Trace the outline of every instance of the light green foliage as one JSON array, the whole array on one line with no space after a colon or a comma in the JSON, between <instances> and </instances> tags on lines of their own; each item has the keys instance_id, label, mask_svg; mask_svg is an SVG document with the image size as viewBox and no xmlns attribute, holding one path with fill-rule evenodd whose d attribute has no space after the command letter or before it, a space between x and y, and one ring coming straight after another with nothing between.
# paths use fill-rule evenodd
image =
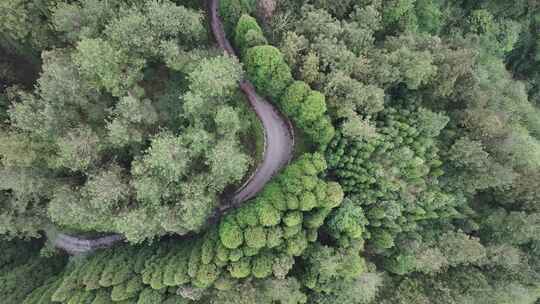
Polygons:
<instances>
[{"instance_id":1,"label":"light green foliage","mask_svg":"<svg viewBox=\"0 0 540 304\"><path fill-rule=\"evenodd\" d=\"M369 114L373 114L379 112L383 109L384 95L384 91L376 86L370 85L366 85L341 72L337 72L328 76L324 92L328 96L329 106L337 117L354 117L354 113Z\"/></svg>"},{"instance_id":2,"label":"light green foliage","mask_svg":"<svg viewBox=\"0 0 540 304\"><path fill-rule=\"evenodd\" d=\"M255 18L248 15L242 15L238 21L235 29L234 36L234 41L236 46L243 52L252 47L268 44L265 37L263 33Z\"/></svg>"},{"instance_id":3,"label":"light green foliage","mask_svg":"<svg viewBox=\"0 0 540 304\"><path fill-rule=\"evenodd\" d=\"M481 34L493 31L494 24L493 15L489 11L484 9L483 9L473 11L467 21L468 21L469 31L479 34Z\"/></svg>"},{"instance_id":4,"label":"light green foliage","mask_svg":"<svg viewBox=\"0 0 540 304\"><path fill-rule=\"evenodd\" d=\"M129 2L84 0L71 2L43 1L28 11L35 18L47 17L49 13L35 14L34 9L50 12L50 25L58 31L58 45L42 55L43 67L33 95L15 87L6 95L14 105L8 111L10 127L5 128L1 136L10 142L19 136L25 138L2 146L2 202L5 206L1 231L35 237L39 225L43 229L47 218L58 224L78 230L123 233L130 242L138 242L170 232L181 234L200 229L215 206L219 195L227 186L241 181L250 164L250 159L243 151L239 140L242 127L234 98L243 70L233 58L213 55L204 43L207 38L201 12L166 1ZM177 75L167 69L161 45L173 46L192 60ZM21 187L33 190L22 196ZM16 39L26 39L29 32Z\"/></svg>"},{"instance_id":5,"label":"light green foliage","mask_svg":"<svg viewBox=\"0 0 540 304\"><path fill-rule=\"evenodd\" d=\"M409 89L417 89L422 85L428 83L436 73L436 68L433 64L433 60L428 52L413 53L406 49L400 49L391 54L390 60L398 63L399 69L405 83Z\"/></svg>"},{"instance_id":6,"label":"light green foliage","mask_svg":"<svg viewBox=\"0 0 540 304\"><path fill-rule=\"evenodd\" d=\"M301 81L297 81L288 87L285 93L280 100L281 106L285 113L292 118L299 128L303 129L313 143L324 145L328 143L334 135L334 127L327 121L325 97L320 92L311 90L307 84Z\"/></svg>"},{"instance_id":7,"label":"light green foliage","mask_svg":"<svg viewBox=\"0 0 540 304\"><path fill-rule=\"evenodd\" d=\"M463 189L467 192L473 192L490 187L499 187L510 184L514 178L513 173L510 168L497 162L484 149L481 142L474 141L466 137L457 140L452 146L449 152L449 158L451 161L452 170L448 170L452 177L449 181L457 183L456 187Z\"/></svg>"},{"instance_id":8,"label":"light green foliage","mask_svg":"<svg viewBox=\"0 0 540 304\"><path fill-rule=\"evenodd\" d=\"M385 268L389 271L396 274L402 275L414 272L419 272L427 274L439 273L451 267L470 265L482 266L487 262L486 257L486 248L480 243L479 239L471 237L461 232L454 232L450 231L429 242L423 243L415 241L410 242L399 250L399 254L394 255L393 257L385 262Z\"/></svg>"},{"instance_id":9,"label":"light green foliage","mask_svg":"<svg viewBox=\"0 0 540 304\"><path fill-rule=\"evenodd\" d=\"M302 223L302 213L298 211L291 211L293 212L288 212L283 219L283 221L285 224L285 225L289 227L298 225Z\"/></svg>"},{"instance_id":10,"label":"light green foliage","mask_svg":"<svg viewBox=\"0 0 540 304\"><path fill-rule=\"evenodd\" d=\"M251 261L249 257L244 257L239 260L239 261L231 263L228 270L233 278L244 278L250 275L251 269L250 261Z\"/></svg>"},{"instance_id":11,"label":"light green foliage","mask_svg":"<svg viewBox=\"0 0 540 304\"><path fill-rule=\"evenodd\" d=\"M230 289L218 291L210 294L209 299L209 303L236 304L263 303L262 304L282 303L291 304L303 304L307 302L307 296L301 290L301 284L293 278L284 280L269 279L254 281L248 281L234 284Z\"/></svg>"},{"instance_id":12,"label":"light green foliage","mask_svg":"<svg viewBox=\"0 0 540 304\"><path fill-rule=\"evenodd\" d=\"M69 169L73 171L86 171L97 162L100 150L99 137L88 128L89 127L74 130L67 133L65 137L58 140L59 156L57 160L57 166Z\"/></svg>"},{"instance_id":13,"label":"light green foliage","mask_svg":"<svg viewBox=\"0 0 540 304\"><path fill-rule=\"evenodd\" d=\"M227 33L233 35L235 27L242 15L249 14L253 13L256 7L256 1L252 0L224 0L219 2L219 14L222 19Z\"/></svg>"},{"instance_id":14,"label":"light green foliage","mask_svg":"<svg viewBox=\"0 0 540 304\"><path fill-rule=\"evenodd\" d=\"M100 21L112 18L113 8L110 2L106 2L91 0L86 0L79 3L60 3L54 8L53 13L52 20L55 30L62 33L64 39L70 42L75 42L84 38L97 38L99 34L104 28L104 24Z\"/></svg>"},{"instance_id":15,"label":"light green foliage","mask_svg":"<svg viewBox=\"0 0 540 304\"><path fill-rule=\"evenodd\" d=\"M334 282L341 280L349 281L359 277L366 269L365 261L359 254L357 248L343 249L337 249L316 243L310 246L303 258L306 264L305 270L306 272L303 277L304 283L307 287L318 292L322 292L329 293L333 292L333 288Z\"/></svg>"},{"instance_id":16,"label":"light green foliage","mask_svg":"<svg viewBox=\"0 0 540 304\"><path fill-rule=\"evenodd\" d=\"M144 286L140 277L135 276L131 279L123 283L114 286L111 292L110 298L114 301L121 301L135 298L138 294L144 287Z\"/></svg>"},{"instance_id":17,"label":"light green foliage","mask_svg":"<svg viewBox=\"0 0 540 304\"><path fill-rule=\"evenodd\" d=\"M362 238L365 231L365 227L368 223L368 222L362 208L349 199L345 199L342 204L341 207L332 212L326 225L329 231L333 237L341 242L346 244L353 240L363 239Z\"/></svg>"},{"instance_id":18,"label":"light green foliage","mask_svg":"<svg viewBox=\"0 0 540 304\"><path fill-rule=\"evenodd\" d=\"M308 217L309 227L317 227L323 224L324 218L342 202L343 194L338 183L326 183L317 176L326 169L326 162L320 154L305 154L282 173L269 186L272 191L265 191L257 198L223 217L215 230L210 230L196 240L185 240L173 245L155 244L150 247L146 245L121 247L98 253L80 264L74 265L74 270L64 276L61 286L55 291L55 299L62 302L66 301L81 288L94 290L106 287L112 288L111 296L115 299L134 299L139 292L139 300L157 299L171 286L184 286L188 284L201 290L211 287L215 284L225 288L225 277L239 278L266 278L272 276L282 279L288 274L294 263L293 257L301 256L311 242L316 242L316 231L302 226L302 217ZM298 184L299 195L309 193L313 200L309 212L304 213L298 210L283 210L283 214L293 214L297 225L289 228L281 219L281 211L274 208L273 200L278 196L293 195L282 187L272 187L272 184ZM295 294L293 303L304 303L306 299L300 294ZM267 221L268 214L276 214L278 221ZM323 190L316 195L310 192L315 190L317 184ZM141 282L150 287L143 290ZM279 195L274 191L284 191ZM283 297L275 294L276 299Z\"/></svg>"},{"instance_id":19,"label":"light green foliage","mask_svg":"<svg viewBox=\"0 0 540 304\"><path fill-rule=\"evenodd\" d=\"M143 76L141 71L145 63L143 59L130 59L128 55L122 50L117 50L108 42L99 38L97 39L85 39L79 42L77 47L77 51L74 55L74 61L79 68L81 74L98 87L102 87L109 91L116 96L124 95L128 89L135 85L135 83L141 80Z\"/></svg>"},{"instance_id":20,"label":"light green foliage","mask_svg":"<svg viewBox=\"0 0 540 304\"><path fill-rule=\"evenodd\" d=\"M163 295L157 291L147 288L141 291L138 299L137 304L145 304L160 303L163 299Z\"/></svg>"},{"instance_id":21,"label":"light green foliage","mask_svg":"<svg viewBox=\"0 0 540 304\"><path fill-rule=\"evenodd\" d=\"M204 20L201 12L190 9L184 6L178 5L171 1L150 1L145 4L149 23L154 35L159 36L161 41L169 37L176 37L182 44L187 45L198 42L202 42L207 39Z\"/></svg>"},{"instance_id":22,"label":"light green foliage","mask_svg":"<svg viewBox=\"0 0 540 304\"><path fill-rule=\"evenodd\" d=\"M233 249L238 248L243 242L243 234L241 229L236 222L232 216L229 216L220 222L219 233L221 242L226 248Z\"/></svg>"},{"instance_id":23,"label":"light green foliage","mask_svg":"<svg viewBox=\"0 0 540 304\"><path fill-rule=\"evenodd\" d=\"M476 263L485 258L486 253L484 248L476 238L472 238L462 233L446 233L441 238L439 245L442 252L447 258L450 265L453 266L461 264Z\"/></svg>"},{"instance_id":24,"label":"light green foliage","mask_svg":"<svg viewBox=\"0 0 540 304\"><path fill-rule=\"evenodd\" d=\"M284 60L282 53L275 47L268 45L254 47L247 50L244 62L248 78L250 79L261 94L265 95L277 100L292 81L292 77L290 69L286 62Z\"/></svg>"},{"instance_id":25,"label":"light green foliage","mask_svg":"<svg viewBox=\"0 0 540 304\"><path fill-rule=\"evenodd\" d=\"M252 227L254 228L249 227L244 230L244 236L245 242L248 247L256 248L260 248L265 247L266 243L266 232L264 228L260 226L256 227Z\"/></svg>"},{"instance_id":26,"label":"light green foliage","mask_svg":"<svg viewBox=\"0 0 540 304\"><path fill-rule=\"evenodd\" d=\"M222 56L209 59L204 59L198 64L197 69L189 74L190 88L191 91L204 98L221 98L228 97L233 93L237 86L238 82L242 77L242 71L240 66L233 58L226 56Z\"/></svg>"},{"instance_id":27,"label":"light green foliage","mask_svg":"<svg viewBox=\"0 0 540 304\"><path fill-rule=\"evenodd\" d=\"M485 215L483 222L482 237L495 243L503 244L503 243L515 245L519 245L538 240L538 230L540 229L539 220L540 218L539 213L513 212L508 212L502 209L495 209Z\"/></svg>"},{"instance_id":28,"label":"light green foliage","mask_svg":"<svg viewBox=\"0 0 540 304\"><path fill-rule=\"evenodd\" d=\"M326 105L325 96L317 91L311 90L305 82L298 81L294 82L289 67L283 58L288 58L288 61L293 61L292 55L285 55L275 48L269 45L265 45L264 36L255 19L245 15L239 19L235 34L236 43L245 53L245 63L248 76L260 92L277 100L283 112L293 120L297 127L303 130L311 143L315 146L325 146L336 133L326 113ZM256 39L258 43L250 43L246 40L252 36L261 37Z\"/></svg>"},{"instance_id":29,"label":"light green foliage","mask_svg":"<svg viewBox=\"0 0 540 304\"><path fill-rule=\"evenodd\" d=\"M51 185L42 174L32 174L32 171L27 169L19 171L12 168L6 168L1 171L0 178L0 202L2 206L0 213L2 220L0 223L0 232L4 238L10 239L18 236L33 237L39 237L39 231L46 225L47 219L43 211L44 205L40 201L43 197L49 193Z\"/></svg>"},{"instance_id":30,"label":"light green foliage","mask_svg":"<svg viewBox=\"0 0 540 304\"><path fill-rule=\"evenodd\" d=\"M291 278L284 280L268 279L261 282L259 289L263 291L263 296L267 298L270 302L277 302L287 304L298 304L307 303L307 297L301 289L301 284L295 278Z\"/></svg>"},{"instance_id":31,"label":"light green foliage","mask_svg":"<svg viewBox=\"0 0 540 304\"><path fill-rule=\"evenodd\" d=\"M324 292L314 292L310 298L313 303L321 304L332 303L335 301L339 301L339 303L350 304L362 304L373 303L379 291L379 288L383 287L383 274L366 272L362 274L353 280L341 280L335 282L332 292L328 293Z\"/></svg>"},{"instance_id":32,"label":"light green foliage","mask_svg":"<svg viewBox=\"0 0 540 304\"><path fill-rule=\"evenodd\" d=\"M111 145L118 147L123 147L131 145L140 145L158 120L158 115L150 100L146 99L141 100L131 95L120 98L112 114L112 120L108 122L106 127L108 132L108 139Z\"/></svg>"},{"instance_id":33,"label":"light green foliage","mask_svg":"<svg viewBox=\"0 0 540 304\"><path fill-rule=\"evenodd\" d=\"M272 273L272 269L274 256L265 252L254 257L252 261L252 272L254 277L257 278L264 278L270 276Z\"/></svg>"},{"instance_id":34,"label":"light green foliage","mask_svg":"<svg viewBox=\"0 0 540 304\"><path fill-rule=\"evenodd\" d=\"M280 223L281 217L280 211L275 208L271 201L267 201L259 200L255 207L259 219L259 223L264 226L274 226ZM267 197L271 200L274 198L270 196L270 193Z\"/></svg>"}]
</instances>

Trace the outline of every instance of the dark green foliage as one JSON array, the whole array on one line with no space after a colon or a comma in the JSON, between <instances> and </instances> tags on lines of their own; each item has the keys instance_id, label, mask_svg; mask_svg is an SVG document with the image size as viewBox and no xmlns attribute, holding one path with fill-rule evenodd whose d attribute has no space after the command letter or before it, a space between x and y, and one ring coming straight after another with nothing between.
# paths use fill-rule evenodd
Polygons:
<instances>
[{"instance_id":1,"label":"dark green foliage","mask_svg":"<svg viewBox=\"0 0 540 304\"><path fill-rule=\"evenodd\" d=\"M202 1L72 0L5 0L0 3L0 275L0 303L85 303L334 304L536 304L540 297L540 110L540 38L540 6L534 1L361 0L357 1L219 0L219 8L228 35L242 55L238 61L216 51L208 33ZM215 225L204 224L221 197L240 183L251 164L248 157L253 129L240 104L238 83L243 77L242 64L260 94L270 98L295 125L296 159L252 200L220 217ZM51 258L37 256L42 242L24 242L17 238L40 237L43 230L49 233L51 223L76 231L118 232L140 245L125 245L66 260L48 248L41 251ZM308 152L325 151L325 157ZM172 234L189 234L181 239Z\"/></svg>"},{"instance_id":2,"label":"dark green foliage","mask_svg":"<svg viewBox=\"0 0 540 304\"><path fill-rule=\"evenodd\" d=\"M50 289L55 276L59 274L65 265L66 259L64 256L58 256L47 258L39 256L39 251L43 245L39 239L31 242L15 241L0 241L0 248L2 248L2 257L0 261L0 295L4 303L22 303L28 295L33 298L34 304L43 297L43 302L47 303L51 294ZM31 292L41 286L39 292L33 293Z\"/></svg>"},{"instance_id":3,"label":"dark green foliage","mask_svg":"<svg viewBox=\"0 0 540 304\"><path fill-rule=\"evenodd\" d=\"M169 287L184 286L188 285L201 290L207 289L215 284L225 287L224 277L241 278L264 278L272 276L283 279L291 269L294 262L293 257L301 256L311 242L316 242L316 236L308 239L308 235L313 235L313 228L321 226L326 216L341 203L343 196L341 189L337 183L326 183L317 176L326 169L326 163L320 154L306 154L292 164L269 185L273 191L265 191L257 198L223 217L218 226L195 240L176 241L168 244L163 243L150 246L125 246L100 252L76 265L64 276L62 282L54 294L54 300L67 303L70 298L84 290L112 288L110 297L114 300L123 300L134 299L139 295L139 301L152 301L162 297ZM284 192L280 196L293 195L284 188L272 187L273 184L283 185L290 184L297 184L298 196L311 196L309 212L303 212L296 210L283 210L287 214L293 214L296 225L289 227L281 218L283 213L274 208L273 199L278 195L274 191ZM316 184L323 190L316 194L312 193ZM303 227L302 221L304 217L308 219Z\"/></svg>"},{"instance_id":4,"label":"dark green foliage","mask_svg":"<svg viewBox=\"0 0 540 304\"><path fill-rule=\"evenodd\" d=\"M331 144L327 154L330 166L355 204L363 207L369 226L367 236L377 249L387 249L393 247L393 237L402 232L414 231L422 221L456 216L457 199L440 187L436 179L443 173L434 139L449 119L445 117L432 116L429 121L420 120L428 111L424 109L416 110L401 110L389 109L382 113L378 126L380 135L376 138L360 140L351 140L344 136L337 136ZM366 223L360 215L358 226ZM330 221L330 227L335 224Z\"/></svg>"}]
</instances>

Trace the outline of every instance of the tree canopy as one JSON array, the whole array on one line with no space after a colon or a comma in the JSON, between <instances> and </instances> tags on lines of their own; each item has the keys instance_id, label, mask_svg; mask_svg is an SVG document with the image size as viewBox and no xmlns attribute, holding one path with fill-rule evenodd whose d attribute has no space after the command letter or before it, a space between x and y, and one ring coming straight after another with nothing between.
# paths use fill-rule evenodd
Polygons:
<instances>
[{"instance_id":1,"label":"tree canopy","mask_svg":"<svg viewBox=\"0 0 540 304\"><path fill-rule=\"evenodd\" d=\"M352 0L222 0L217 3L226 34L238 56L227 55L214 44L204 1L135 0L5 0L0 2L0 277L0 302L9 304L76 303L344 304L540 304L540 5L534 1ZM259 95L291 122L295 142L293 159L252 199L234 206L223 204L254 172L265 149L264 132L238 85L250 80ZM122 234L128 242L85 255L69 257L52 246L57 230L89 238L114 233Z\"/></svg>"}]
</instances>

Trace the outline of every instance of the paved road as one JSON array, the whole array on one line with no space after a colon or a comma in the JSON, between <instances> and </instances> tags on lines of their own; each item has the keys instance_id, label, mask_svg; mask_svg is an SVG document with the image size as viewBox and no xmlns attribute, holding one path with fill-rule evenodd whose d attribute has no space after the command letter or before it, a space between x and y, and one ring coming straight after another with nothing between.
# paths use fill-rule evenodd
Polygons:
<instances>
[{"instance_id":1,"label":"paved road","mask_svg":"<svg viewBox=\"0 0 540 304\"><path fill-rule=\"evenodd\" d=\"M247 97L252 107L263 124L265 135L265 151L262 162L260 163L253 176L248 180L247 184L236 192L232 200L234 206L251 198L264 188L265 184L291 160L293 152L294 143L292 127L289 121L270 103L258 95L257 95L253 86L249 81L245 80L241 82L240 87Z\"/></svg>"},{"instance_id":2,"label":"paved road","mask_svg":"<svg viewBox=\"0 0 540 304\"><path fill-rule=\"evenodd\" d=\"M228 203L221 205L211 217L210 221L215 222L227 210L237 207L254 196L264 188L265 184L269 182L275 174L279 172L292 159L294 144L294 134L290 123L279 111L274 105L258 95L253 86L248 80L242 80L239 85L249 101L250 105L261 121L264 129L265 137L265 147L262 161L253 174L234 194ZM100 248L106 248L124 240L123 236L114 234L95 239L85 239L60 233L54 242L56 247L64 250L71 254L78 254L90 252ZM211 28L218 45L224 52L230 56L236 57L234 49L225 34L222 22L218 13L219 0L209 0L209 16Z\"/></svg>"},{"instance_id":3,"label":"paved road","mask_svg":"<svg viewBox=\"0 0 540 304\"><path fill-rule=\"evenodd\" d=\"M247 80L243 80L240 84L241 89L249 100L251 106L261 121L265 132L265 149L263 159L247 183L236 192L231 202L234 207L256 195L273 176L289 162L292 157L294 144L294 136L290 122L284 117L274 105L258 95L257 94L253 85ZM218 45L225 53L236 58L235 52L226 36L222 22L219 13L219 0L209 0L209 14L211 29ZM228 209L226 205L220 209Z\"/></svg>"}]
</instances>

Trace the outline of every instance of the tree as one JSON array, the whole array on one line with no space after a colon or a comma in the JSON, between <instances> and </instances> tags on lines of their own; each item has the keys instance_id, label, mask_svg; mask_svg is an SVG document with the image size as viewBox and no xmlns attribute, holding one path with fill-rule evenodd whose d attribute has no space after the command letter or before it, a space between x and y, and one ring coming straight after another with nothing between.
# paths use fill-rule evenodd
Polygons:
<instances>
[{"instance_id":1,"label":"tree","mask_svg":"<svg viewBox=\"0 0 540 304\"><path fill-rule=\"evenodd\" d=\"M39 250L43 245L42 241L36 240L36 241L24 243L20 241L4 241L0 242L0 246L4 249L4 260L1 265L2 273L0 280L2 284L0 288L0 295L9 303L22 303L27 296L35 289L51 281L51 279L61 271L66 262L65 257L61 256L46 258L38 256ZM33 251L26 254L21 255L21 251Z\"/></svg>"},{"instance_id":2,"label":"tree","mask_svg":"<svg viewBox=\"0 0 540 304\"><path fill-rule=\"evenodd\" d=\"M220 224L219 233L221 242L226 248L233 249L238 248L243 242L243 236L242 232L232 217L226 217Z\"/></svg>"},{"instance_id":3,"label":"tree","mask_svg":"<svg viewBox=\"0 0 540 304\"><path fill-rule=\"evenodd\" d=\"M219 15L223 20L225 27L226 33L234 33L234 28L241 16L245 14L251 14L255 9L257 3L253 0L227 0L219 2Z\"/></svg>"},{"instance_id":4,"label":"tree","mask_svg":"<svg viewBox=\"0 0 540 304\"><path fill-rule=\"evenodd\" d=\"M197 68L189 74L189 79L190 83L189 87L191 91L206 99L227 97L231 96L236 88L239 81L242 77L242 71L240 65L232 58L228 56L220 56L208 59L204 59L199 63Z\"/></svg>"},{"instance_id":5,"label":"tree","mask_svg":"<svg viewBox=\"0 0 540 304\"><path fill-rule=\"evenodd\" d=\"M280 101L281 107L285 113L292 117L297 125L304 130L312 142L321 145L325 145L334 136L334 129L326 116L326 106L325 97L320 92L311 90L305 82L299 81L294 81L287 89Z\"/></svg>"},{"instance_id":6,"label":"tree","mask_svg":"<svg viewBox=\"0 0 540 304\"><path fill-rule=\"evenodd\" d=\"M292 77L290 69L284 60L282 53L275 47L267 45L253 47L247 50L244 62L245 64L247 76L251 79L256 88L263 94L277 100L281 95L285 89L292 81Z\"/></svg>"},{"instance_id":7,"label":"tree","mask_svg":"<svg viewBox=\"0 0 540 304\"><path fill-rule=\"evenodd\" d=\"M368 222L361 207L354 204L354 202L349 199L345 199L340 208L333 211L328 220L326 226L333 237L341 242L346 244L349 243L353 240L357 240L362 239L365 232L365 226Z\"/></svg>"},{"instance_id":8,"label":"tree","mask_svg":"<svg viewBox=\"0 0 540 304\"><path fill-rule=\"evenodd\" d=\"M98 38L96 39L84 39L80 41L77 47L77 51L74 55L74 61L79 68L80 73L99 88L104 88L115 96L121 96L126 94L128 90L132 89L139 80L143 79L142 70L145 64L145 60L130 58L123 50L115 49L108 41Z\"/></svg>"},{"instance_id":9,"label":"tree","mask_svg":"<svg viewBox=\"0 0 540 304\"><path fill-rule=\"evenodd\" d=\"M101 147L100 146L100 140L94 132L89 128L82 127L67 133L66 137L60 138L58 142L59 152L59 156L57 160L57 166L69 169L73 171L86 171L90 168L96 165L99 155Z\"/></svg>"},{"instance_id":10,"label":"tree","mask_svg":"<svg viewBox=\"0 0 540 304\"><path fill-rule=\"evenodd\" d=\"M457 216L456 208L460 202L450 193L445 192L435 180L444 172L440 169L442 163L439 159L438 152L434 139L445 125L447 121L444 117L423 113L428 110L387 110L379 125L380 135L374 138L362 139L352 139L339 135L330 143L327 155L329 166L343 186L345 193L357 204L363 208L369 223L367 228L369 235L368 237L375 247L383 251L394 246L395 235L416 230L417 224L425 220Z\"/></svg>"},{"instance_id":11,"label":"tree","mask_svg":"<svg viewBox=\"0 0 540 304\"><path fill-rule=\"evenodd\" d=\"M255 18L244 14L239 19L235 29L234 37L235 45L241 49L242 53L248 49L256 46L268 44L265 37Z\"/></svg>"}]
</instances>

